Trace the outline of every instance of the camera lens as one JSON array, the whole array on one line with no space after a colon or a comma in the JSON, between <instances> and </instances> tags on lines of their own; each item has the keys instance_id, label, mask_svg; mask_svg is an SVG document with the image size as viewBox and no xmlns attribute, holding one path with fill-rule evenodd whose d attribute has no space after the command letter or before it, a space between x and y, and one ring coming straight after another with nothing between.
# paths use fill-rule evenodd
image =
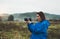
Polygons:
<instances>
[{"instance_id":1,"label":"camera lens","mask_svg":"<svg viewBox=\"0 0 60 39\"><path fill-rule=\"evenodd\" d=\"M33 19L29 18L30 21L33 21L31 20Z\"/></svg>"},{"instance_id":2,"label":"camera lens","mask_svg":"<svg viewBox=\"0 0 60 39\"><path fill-rule=\"evenodd\" d=\"M28 21L28 19L26 18L24 18L24 21Z\"/></svg>"}]
</instances>

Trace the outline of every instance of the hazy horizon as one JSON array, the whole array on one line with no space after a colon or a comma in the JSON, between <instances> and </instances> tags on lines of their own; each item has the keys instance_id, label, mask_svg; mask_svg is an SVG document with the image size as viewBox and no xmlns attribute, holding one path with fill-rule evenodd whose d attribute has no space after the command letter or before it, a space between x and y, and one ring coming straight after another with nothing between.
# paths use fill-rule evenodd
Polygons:
<instances>
[{"instance_id":1,"label":"hazy horizon","mask_svg":"<svg viewBox=\"0 0 60 39\"><path fill-rule=\"evenodd\" d=\"M31 12L23 12L19 13L0 13L0 17L2 15L7 15L18 14L22 14L29 13L33 13ZM60 14L57 14L45 12L44 13L56 15L60 15ZM35 10L35 12L36 12L36 11Z\"/></svg>"}]
</instances>

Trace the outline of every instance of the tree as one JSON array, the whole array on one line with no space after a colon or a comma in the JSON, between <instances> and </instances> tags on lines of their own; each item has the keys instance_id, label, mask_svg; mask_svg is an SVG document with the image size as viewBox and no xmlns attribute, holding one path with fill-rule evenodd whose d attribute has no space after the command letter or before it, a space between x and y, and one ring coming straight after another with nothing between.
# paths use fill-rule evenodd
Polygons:
<instances>
[{"instance_id":1,"label":"tree","mask_svg":"<svg viewBox=\"0 0 60 39\"><path fill-rule=\"evenodd\" d=\"M0 15L0 21L2 21L2 17Z\"/></svg>"},{"instance_id":2,"label":"tree","mask_svg":"<svg viewBox=\"0 0 60 39\"><path fill-rule=\"evenodd\" d=\"M14 17L15 16L11 15L8 17L8 21L14 21Z\"/></svg>"}]
</instances>

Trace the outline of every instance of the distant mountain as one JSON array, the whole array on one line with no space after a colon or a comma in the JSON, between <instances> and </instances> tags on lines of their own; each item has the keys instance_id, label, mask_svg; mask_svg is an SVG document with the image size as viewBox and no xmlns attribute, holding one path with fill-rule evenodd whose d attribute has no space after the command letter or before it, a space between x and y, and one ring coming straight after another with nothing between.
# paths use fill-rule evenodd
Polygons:
<instances>
[{"instance_id":1,"label":"distant mountain","mask_svg":"<svg viewBox=\"0 0 60 39\"><path fill-rule=\"evenodd\" d=\"M26 12L28 13L17 14L18 13L14 14L13 15L15 19L13 20L24 20L24 18L28 17L32 17L30 18L35 19L36 17L36 12ZM55 19L59 20L60 19L60 15L51 14L45 13L44 12L46 19L50 20L48 19Z\"/></svg>"}]
</instances>

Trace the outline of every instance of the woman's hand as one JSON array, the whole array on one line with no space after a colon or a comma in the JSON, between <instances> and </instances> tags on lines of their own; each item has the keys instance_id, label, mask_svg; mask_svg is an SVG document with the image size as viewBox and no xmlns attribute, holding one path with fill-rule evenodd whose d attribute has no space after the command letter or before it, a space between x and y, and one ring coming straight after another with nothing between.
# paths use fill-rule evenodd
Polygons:
<instances>
[{"instance_id":1,"label":"woman's hand","mask_svg":"<svg viewBox=\"0 0 60 39\"><path fill-rule=\"evenodd\" d=\"M26 21L24 22L28 24L30 22Z\"/></svg>"},{"instance_id":2,"label":"woman's hand","mask_svg":"<svg viewBox=\"0 0 60 39\"><path fill-rule=\"evenodd\" d=\"M28 24L29 23L33 23L30 21L26 21L24 22Z\"/></svg>"}]
</instances>

